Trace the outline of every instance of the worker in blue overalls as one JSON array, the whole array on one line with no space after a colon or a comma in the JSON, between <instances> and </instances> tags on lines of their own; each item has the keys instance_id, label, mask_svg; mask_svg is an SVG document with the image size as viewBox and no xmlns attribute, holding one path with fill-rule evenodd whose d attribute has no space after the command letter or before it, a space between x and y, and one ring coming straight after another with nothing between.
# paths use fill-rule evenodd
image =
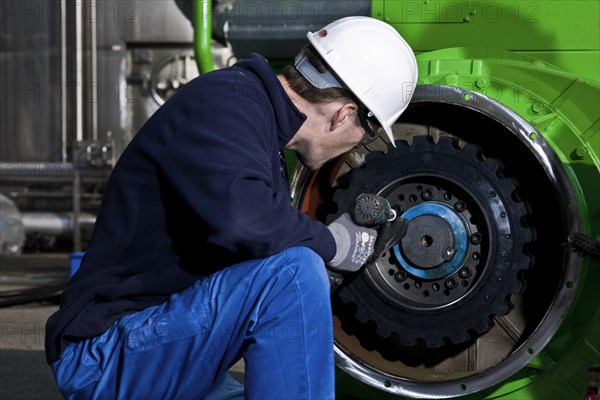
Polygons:
<instances>
[{"instance_id":1,"label":"worker in blue overalls","mask_svg":"<svg viewBox=\"0 0 600 400\"><path fill-rule=\"evenodd\" d=\"M60 391L69 399L201 399L231 398L268 399L325 399L334 398L334 362L329 281L325 266L340 271L358 271L372 253L377 231L357 225L345 214L328 226L312 220L290 205L290 193L281 154L285 148L296 152L303 165L313 170L377 135L378 128L393 141L391 127L410 101L417 75L414 56L409 46L390 25L369 17L347 17L307 35L309 41L292 64L277 76L264 58L256 53L232 66L200 76L182 88L149 119L122 154L108 182L90 246L79 269L63 292L60 309L47 321L46 352ZM235 382L225 372L242 357L245 361L245 388Z\"/></svg>"}]
</instances>

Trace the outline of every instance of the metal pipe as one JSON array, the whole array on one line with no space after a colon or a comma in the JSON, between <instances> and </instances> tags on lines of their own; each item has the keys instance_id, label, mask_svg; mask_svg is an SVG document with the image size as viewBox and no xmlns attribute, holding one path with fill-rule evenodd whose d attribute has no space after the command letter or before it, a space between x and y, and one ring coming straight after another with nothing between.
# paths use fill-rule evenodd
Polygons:
<instances>
[{"instance_id":1,"label":"metal pipe","mask_svg":"<svg viewBox=\"0 0 600 400\"><path fill-rule=\"evenodd\" d=\"M92 93L92 111L91 109L92 117L92 136L93 140L98 140L98 92L97 87L98 83L97 62L97 15L96 0L90 0L90 8L92 12L92 17L90 22L91 56L91 77L92 83L91 87Z\"/></svg>"},{"instance_id":2,"label":"metal pipe","mask_svg":"<svg viewBox=\"0 0 600 400\"><path fill-rule=\"evenodd\" d=\"M81 252L82 248L82 239L80 223L81 207L81 199L80 195L81 187L81 177L79 169L75 167L74 171L73 188L73 215L72 222L73 244L73 252Z\"/></svg>"},{"instance_id":3,"label":"metal pipe","mask_svg":"<svg viewBox=\"0 0 600 400\"><path fill-rule=\"evenodd\" d=\"M0 162L0 183L69 183L73 181L74 177L74 167L72 163L38 162ZM90 168L81 171L81 177L82 181L104 182L110 176L110 168Z\"/></svg>"},{"instance_id":4,"label":"metal pipe","mask_svg":"<svg viewBox=\"0 0 600 400\"><path fill-rule=\"evenodd\" d=\"M76 47L75 51L76 65L76 79L75 83L76 87L76 141L83 141L83 59L83 4L80 2L75 2L75 25Z\"/></svg>"},{"instance_id":5,"label":"metal pipe","mask_svg":"<svg viewBox=\"0 0 600 400\"><path fill-rule=\"evenodd\" d=\"M75 14L76 16L75 31L76 37L76 139L78 143L83 140L83 33L83 6L82 2L76 2L75 7L79 7ZM72 195L73 219L73 252L81 252L81 234L79 220L79 216L81 209L80 199L81 181L79 166L75 165L73 172ZM73 160L74 164L77 161Z\"/></svg>"},{"instance_id":6,"label":"metal pipe","mask_svg":"<svg viewBox=\"0 0 600 400\"><path fill-rule=\"evenodd\" d=\"M26 235L36 233L46 235L51 235L61 237L68 237L73 233L74 225L74 216L72 213L48 212L21 212L21 219L23 223ZM83 212L79 214L79 219L81 230L87 233L92 233L96 218L93 214Z\"/></svg>"},{"instance_id":7,"label":"metal pipe","mask_svg":"<svg viewBox=\"0 0 600 400\"><path fill-rule=\"evenodd\" d=\"M212 36L212 0L194 0L193 6L194 16L194 45L195 57L199 73L201 74L212 71L214 67L211 50Z\"/></svg>"},{"instance_id":8,"label":"metal pipe","mask_svg":"<svg viewBox=\"0 0 600 400\"><path fill-rule=\"evenodd\" d=\"M67 150L68 146L67 141L68 126L67 119L67 1L61 1L61 46L61 134L62 138L61 155L61 159L63 163L67 162Z\"/></svg>"}]
</instances>

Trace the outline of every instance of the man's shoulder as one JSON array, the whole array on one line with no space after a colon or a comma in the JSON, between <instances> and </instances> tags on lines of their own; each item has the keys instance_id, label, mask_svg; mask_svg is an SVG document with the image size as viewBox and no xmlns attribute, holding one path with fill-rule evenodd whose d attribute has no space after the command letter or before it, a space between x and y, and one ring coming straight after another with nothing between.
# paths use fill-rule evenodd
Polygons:
<instances>
[{"instance_id":1,"label":"man's shoulder","mask_svg":"<svg viewBox=\"0 0 600 400\"><path fill-rule=\"evenodd\" d=\"M213 71L200 76L187 84L182 91L186 92L186 98L191 97L202 102L209 102L229 101L232 97L249 99L256 101L265 101L268 97L262 76L257 75L255 71L247 69L240 65L236 64L233 66Z\"/></svg>"}]
</instances>

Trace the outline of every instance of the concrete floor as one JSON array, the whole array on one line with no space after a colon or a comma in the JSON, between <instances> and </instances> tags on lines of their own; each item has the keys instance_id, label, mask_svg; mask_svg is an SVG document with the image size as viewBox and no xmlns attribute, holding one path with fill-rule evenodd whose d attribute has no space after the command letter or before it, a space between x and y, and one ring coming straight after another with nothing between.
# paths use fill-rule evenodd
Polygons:
<instances>
[{"instance_id":1,"label":"concrete floor","mask_svg":"<svg viewBox=\"0 0 600 400\"><path fill-rule=\"evenodd\" d=\"M29 304L0 308L1 335L0 340L0 399L41 400L61 399L62 397L56 388L51 371L45 360L44 345L45 321L58 307L51 303L38 302Z\"/></svg>"},{"instance_id":2,"label":"concrete floor","mask_svg":"<svg viewBox=\"0 0 600 400\"><path fill-rule=\"evenodd\" d=\"M46 362L44 350L45 324L49 316L58 309L57 297L29 302L24 304L8 305L7 299L11 300L11 294L17 291L45 286L41 293L53 293L49 288L68 280L69 269L66 257L52 258L50 262L46 259L9 259L1 256L0 271L0 306L0 349L0 399L37 400L53 400L62 398L54 382L52 372ZM230 374L241 383L244 379L244 362L240 361L230 369Z\"/></svg>"}]
</instances>

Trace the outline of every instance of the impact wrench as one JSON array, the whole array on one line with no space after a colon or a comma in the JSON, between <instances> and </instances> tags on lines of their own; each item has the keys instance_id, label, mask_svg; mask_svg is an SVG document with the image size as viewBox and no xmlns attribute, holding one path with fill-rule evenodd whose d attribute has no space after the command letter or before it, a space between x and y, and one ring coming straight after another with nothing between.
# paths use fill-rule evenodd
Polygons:
<instances>
[{"instance_id":1,"label":"impact wrench","mask_svg":"<svg viewBox=\"0 0 600 400\"><path fill-rule=\"evenodd\" d=\"M377 195L368 193L364 193L357 196L354 202L352 217L353 221L358 225L378 230L377 231L377 238L374 245L374 249L372 254L367 261L367 264L372 264L383 254L402 239L405 235L407 231L409 222L407 219L397 218L398 214L384 197ZM329 270L329 275L332 291L336 289L343 281L343 277L340 273Z\"/></svg>"}]
</instances>

